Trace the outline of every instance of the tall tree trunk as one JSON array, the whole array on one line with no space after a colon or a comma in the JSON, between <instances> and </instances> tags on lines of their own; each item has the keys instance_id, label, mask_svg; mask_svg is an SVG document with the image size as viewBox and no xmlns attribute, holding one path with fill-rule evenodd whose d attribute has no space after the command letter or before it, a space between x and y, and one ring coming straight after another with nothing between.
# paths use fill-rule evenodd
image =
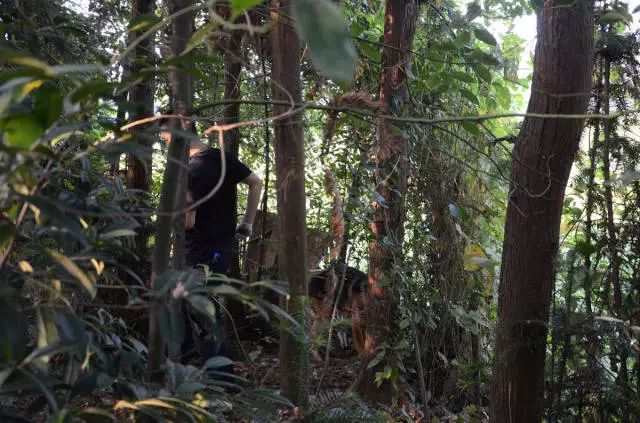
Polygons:
<instances>
[{"instance_id":1,"label":"tall tree trunk","mask_svg":"<svg viewBox=\"0 0 640 423\"><path fill-rule=\"evenodd\" d=\"M135 121L153 115L154 95L153 79L147 78L136 84L129 91L129 101L134 107L130 115L130 121ZM127 169L126 180L128 188L139 189L145 191L150 191L151 154L148 158L141 159L138 155L129 154L127 161ZM136 75L151 62L153 55L153 45L151 37L147 37L134 48L134 58L128 64L128 73ZM140 16L152 13L154 9L154 0L132 0L132 9L131 18L134 19ZM137 126L132 130L135 141L140 145L150 148L153 138L144 126ZM131 39L134 40L141 35L142 30L131 34Z\"/></svg>"},{"instance_id":2,"label":"tall tree trunk","mask_svg":"<svg viewBox=\"0 0 640 423\"><path fill-rule=\"evenodd\" d=\"M408 163L407 157L408 143L404 133L398 133L396 126L389 120L381 119L378 126L378 137L376 149L376 174L377 192L382 200L374 202L374 217L371 226L375 239L369 246L369 292L366 308L367 325L365 347L362 359L361 371L356 384L356 389L366 400L384 402L391 401L392 394L391 390L392 384L386 381L378 389L374 382L376 372L379 372L385 363L369 367L369 363L378 353L379 346L391 336L396 312L396 298L393 298L393 270L399 264L403 236L404 206L407 185ZM413 40L418 12L418 2L414 0L386 0L385 14L384 48L380 86L380 101L384 103L392 115L403 115L408 92L405 84L406 78L405 67L410 66L410 50Z\"/></svg>"},{"instance_id":3,"label":"tall tree trunk","mask_svg":"<svg viewBox=\"0 0 640 423\"><path fill-rule=\"evenodd\" d=\"M613 291L613 312L617 318L625 320L622 299L622 294L620 278L621 258L618 252L618 239L613 202L613 191L611 177L611 159L612 137L614 130L612 121L608 120L604 122L603 166L605 206L606 212L605 218L607 233L607 244L610 263L607 276L607 292L611 287ZM604 62L603 113L610 114L610 97L611 63L609 59L605 57ZM628 371L626 347L620 348L618 379L624 390L628 389ZM622 408L624 421L628 421L628 414L629 408L623 404Z\"/></svg>"},{"instance_id":4,"label":"tall tree trunk","mask_svg":"<svg viewBox=\"0 0 640 423\"><path fill-rule=\"evenodd\" d=\"M224 50L224 100L233 100L241 99L241 85L240 81L242 66L242 44L243 30L232 30ZM227 306L232 323L225 319L225 329L228 340L236 340L234 326L245 327L249 325L246 309L240 300L228 299ZM239 157L240 135L240 128L234 128L224 132L225 151L237 158ZM240 122L240 103L236 102L224 106L223 123L228 124ZM240 278L240 265L239 242L234 240L230 272L231 277ZM230 352L235 358L239 356L239 347L236 342L229 342ZM231 14L229 5L220 5L222 16L228 19ZM237 221L237 204L234 204L234 221ZM239 21L244 21L244 17L240 17ZM237 195L237 187L233 188Z\"/></svg>"},{"instance_id":5,"label":"tall tree trunk","mask_svg":"<svg viewBox=\"0 0 640 423\"><path fill-rule=\"evenodd\" d=\"M170 214L178 208L183 208L185 201L186 176L185 165L188 158L188 140L183 136L174 134L168 150L167 166L164 174L157 221L156 240L152 263L152 290L158 277L168 270L171 257L172 231L175 237L173 244L173 267L180 268L184 263L184 216L173 218ZM163 366L165 359L165 342L158 324L158 313L162 310L160 304L155 304L151 310L149 321L149 374L152 381L160 384L163 379ZM175 113L185 115L191 110L193 96L191 76L187 73L175 70L171 74L171 89ZM171 48L174 56L180 54L191 36L194 16L192 12L180 16L173 21L173 32L171 40ZM171 14L192 4L194 0L167 0L167 8ZM183 131L190 131L191 121L184 119L173 124L174 128L180 126Z\"/></svg>"},{"instance_id":6,"label":"tall tree trunk","mask_svg":"<svg viewBox=\"0 0 640 423\"><path fill-rule=\"evenodd\" d=\"M576 119L552 119L526 118L516 144L512 166L512 181L506 218L499 298L499 314L491 395L490 415L493 422L541 422L543 415L544 368L549 311L559 239L559 230L565 188L578 147L584 120ZM581 1L568 4L560 0L547 0L538 14L537 39L532 90L528 113L579 114L585 113L590 90L593 59L593 2Z\"/></svg>"},{"instance_id":7,"label":"tall tree trunk","mask_svg":"<svg viewBox=\"0 0 640 423\"><path fill-rule=\"evenodd\" d=\"M146 149L143 157L137 154L129 154L127 158L126 183L128 188L135 189L148 193L151 187L151 169L152 163L151 146L154 140L147 127L143 126L135 126L131 131L135 142ZM128 94L128 102L132 104L133 108L129 115L129 121L133 122L154 114L154 82L152 78L148 77L131 87ZM133 74L137 74L151 63L153 58L153 37L148 37L142 41L135 47L133 60L128 60L123 73L123 77ZM136 236L136 251L139 257L147 263L146 254L150 222L146 220ZM154 12L154 0L132 0L132 6L131 19ZM138 31L130 34L130 39L134 40L141 35L143 31ZM118 107L118 118L125 109Z\"/></svg>"},{"instance_id":8,"label":"tall tree trunk","mask_svg":"<svg viewBox=\"0 0 640 423\"><path fill-rule=\"evenodd\" d=\"M193 82L191 74L181 70L175 69L170 72L170 87L174 114L185 115L191 114L193 103ZM180 16L173 21L171 41L171 52L174 57L182 53L193 33L195 12L191 12ZM179 141L183 150L180 159L181 164L179 173L178 188L176 192L176 209L183 210L186 206L186 198L188 171L188 158L189 140L174 134L172 143ZM179 269L184 268L185 256L185 214L180 214L174 218L173 262L174 268ZM174 13L194 4L194 0L167 0L170 13ZM185 132L194 133L194 123L186 118L176 122L175 127Z\"/></svg>"},{"instance_id":9,"label":"tall tree trunk","mask_svg":"<svg viewBox=\"0 0 640 423\"><path fill-rule=\"evenodd\" d=\"M285 309L298 320L302 327L306 327L306 319L304 314L307 292L305 176L302 113L297 111L284 117L279 117L289 111L289 106L273 105L273 115L278 118L275 122L275 143L277 202L279 237L278 243L279 253L278 259L280 278L289 283L289 296L285 301ZM300 41L290 19L291 13L291 2L287 0L278 0L273 2L271 15L275 25L271 33L272 55L272 94L274 101L288 101L291 97L294 103L301 102L300 59ZM308 387L307 374L308 350L304 344L304 333L291 326L287 321L283 321L285 328L281 333L280 350L281 394L303 408L306 404Z\"/></svg>"}]
</instances>

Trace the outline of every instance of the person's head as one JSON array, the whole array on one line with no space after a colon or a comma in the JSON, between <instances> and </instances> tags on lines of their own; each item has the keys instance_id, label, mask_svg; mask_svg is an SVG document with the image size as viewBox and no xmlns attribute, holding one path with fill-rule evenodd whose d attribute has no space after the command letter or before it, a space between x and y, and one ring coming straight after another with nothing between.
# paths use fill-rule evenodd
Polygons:
<instances>
[{"instance_id":1,"label":"person's head","mask_svg":"<svg viewBox=\"0 0 640 423\"><path fill-rule=\"evenodd\" d=\"M171 142L174 129L180 129L178 123L174 128L172 125L172 121L174 118L164 117L159 120L160 136L163 141L168 144ZM190 126L189 130L196 135L196 127L194 121L189 121ZM165 115L172 115L174 111L168 111L161 114Z\"/></svg>"},{"instance_id":2,"label":"person's head","mask_svg":"<svg viewBox=\"0 0 640 423\"><path fill-rule=\"evenodd\" d=\"M169 118L164 117L159 120L160 132L160 136L163 141L167 144L171 143L172 135L172 130L171 119Z\"/></svg>"}]
</instances>

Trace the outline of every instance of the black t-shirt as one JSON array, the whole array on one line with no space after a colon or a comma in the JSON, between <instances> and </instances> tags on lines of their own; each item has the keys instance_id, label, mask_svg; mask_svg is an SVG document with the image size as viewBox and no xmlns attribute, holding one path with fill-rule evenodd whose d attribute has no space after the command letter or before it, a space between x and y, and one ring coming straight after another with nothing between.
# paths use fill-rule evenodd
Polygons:
<instances>
[{"instance_id":1,"label":"black t-shirt","mask_svg":"<svg viewBox=\"0 0 640 423\"><path fill-rule=\"evenodd\" d=\"M225 154L226 162L226 171L223 182L219 190L208 200L196 209L196 218L194 227L186 232L187 248L192 251L197 249L209 247L213 244L225 243L232 240L236 229L235 213L237 200L235 186L251 174L251 170L245 165L229 154ZM189 164L189 171L188 188L195 202L209 194L219 181L222 166L220 149L208 148L190 157Z\"/></svg>"}]
</instances>

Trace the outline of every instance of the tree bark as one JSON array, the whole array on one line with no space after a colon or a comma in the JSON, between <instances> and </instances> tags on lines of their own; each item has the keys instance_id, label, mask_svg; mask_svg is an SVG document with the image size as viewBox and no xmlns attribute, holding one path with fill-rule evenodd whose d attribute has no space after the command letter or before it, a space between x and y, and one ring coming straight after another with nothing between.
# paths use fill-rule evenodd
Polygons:
<instances>
[{"instance_id":1,"label":"tree bark","mask_svg":"<svg viewBox=\"0 0 640 423\"><path fill-rule=\"evenodd\" d=\"M373 202L374 214L371 228L375 238L369 248L369 287L366 308L367 330L360 374L356 383L356 389L366 401L389 403L392 398L392 384L386 381L378 388L374 382L376 373L385 365L384 361L369 369L369 363L376 356L381 344L391 337L396 311L396 300L393 296L394 271L400 260L403 235L404 207L408 170L408 143L404 134L389 120L381 119L378 125L378 137L375 155L377 192L380 199ZM384 47L380 87L380 101L385 104L390 114L402 116L408 94L405 83L406 77L405 68L410 65L410 50L413 40L418 12L418 2L414 0L386 0L385 14Z\"/></svg>"},{"instance_id":2,"label":"tree bark","mask_svg":"<svg viewBox=\"0 0 640 423\"><path fill-rule=\"evenodd\" d=\"M154 138L147 127L143 125L134 127L131 131L134 142L145 148L144 156L137 154L127 154L126 186L130 189L136 189L148 194L151 187L151 178L152 156L150 151ZM133 122L154 115L154 79L149 77L142 80L129 89L128 102L133 105L133 109L129 114L129 121ZM124 69L124 75L137 74L152 62L153 54L153 37L148 37L142 41L135 47L133 60L129 60ZM147 263L147 246L149 235L149 222L146 218L136 237L136 251L139 257ZM131 19L154 12L154 0L132 0L132 6ZM143 31L138 31L130 34L131 40L134 40L141 35ZM125 110L119 106L117 118L121 118L120 113Z\"/></svg>"},{"instance_id":3,"label":"tree bark","mask_svg":"<svg viewBox=\"0 0 640 423\"><path fill-rule=\"evenodd\" d=\"M134 107L128 119L132 122L153 115L154 95L153 79L147 77L129 89L129 101ZM142 158L137 155L129 154L127 160L127 168L126 181L129 188L137 189L148 192L150 188L151 156ZM134 58L128 64L128 73L136 75L151 62L153 55L153 37L147 37L134 48ZM131 19L154 12L154 0L132 0L132 8ZM137 126L131 130L136 143L142 146L151 147L153 139L144 126ZM131 34L132 41L141 35L142 30Z\"/></svg>"},{"instance_id":4,"label":"tree bark","mask_svg":"<svg viewBox=\"0 0 640 423\"><path fill-rule=\"evenodd\" d=\"M305 311L307 291L306 236L305 171L302 114L299 110L282 117L280 116L289 111L289 106L274 105L273 114L277 119L274 124L275 136L276 175L278 225L280 234L278 242L279 254L278 260L280 277L289 284L289 296L285 300L284 307L287 312L297 319L302 327L306 326ZM295 103L301 102L300 61L301 44L297 34L290 20L291 12L291 2L287 0L273 1L271 16L275 24L271 33L272 51L272 99L288 101L291 97ZM308 350L304 342L304 333L291 326L289 322L283 321L285 328L281 333L280 350L281 394L299 406L304 407L307 401L308 384L307 379Z\"/></svg>"},{"instance_id":5,"label":"tree bark","mask_svg":"<svg viewBox=\"0 0 640 423\"><path fill-rule=\"evenodd\" d=\"M584 120L526 118L516 144L512 166L512 181L507 212L499 297L499 314L491 393L490 413L492 422L541 422L543 415L543 397L546 336L555 265L559 242L559 230L565 188L578 147ZM532 93L527 112L557 114L585 114L591 85L591 76L593 61L593 2L579 1L571 4L558 0L548 0L538 13L538 41L536 47Z\"/></svg>"},{"instance_id":6,"label":"tree bark","mask_svg":"<svg viewBox=\"0 0 640 423\"><path fill-rule=\"evenodd\" d=\"M243 30L232 30L224 50L224 100L237 101L225 106L223 114L223 124L229 124L240 122L240 102L241 94L242 44ZM225 318L225 331L229 340L236 340L234 326L242 328L249 325L246 309L242 302L232 299L228 299L227 306L231 323ZM240 128L234 128L224 132L225 151L237 158L239 157L240 135ZM234 240L230 272L230 277L241 278L240 265L239 242ZM230 352L233 357L239 357L240 348L237 342L229 342ZM229 5L219 5L224 19L229 19L231 12ZM234 204L234 221L237 221L237 204ZM236 193L237 200L237 187L233 187ZM238 21L245 21L242 16Z\"/></svg>"},{"instance_id":7,"label":"tree bark","mask_svg":"<svg viewBox=\"0 0 640 423\"><path fill-rule=\"evenodd\" d=\"M156 281L169 267L171 260L172 232L175 238L173 244L173 266L179 268L183 266L184 260L184 215L175 218L168 214L184 206L186 193L186 168L188 139L175 133L169 146L167 165L163 178L159 208L160 213L157 219L156 241L152 263L152 290ZM163 379L163 365L165 361L165 341L159 328L157 315L161 310L161 304L156 303L151 309L149 321L149 375L151 380L160 384ZM191 77L188 73L174 70L170 77L174 109L177 114L185 115L190 111L193 97ZM171 47L174 57L183 50L191 35L194 16L192 12L180 16L173 21L173 32L171 40ZM167 0L167 7L171 14L192 4L193 0ZM180 126L183 131L189 131L192 123L185 118L179 122L173 122L173 127Z\"/></svg>"}]
</instances>

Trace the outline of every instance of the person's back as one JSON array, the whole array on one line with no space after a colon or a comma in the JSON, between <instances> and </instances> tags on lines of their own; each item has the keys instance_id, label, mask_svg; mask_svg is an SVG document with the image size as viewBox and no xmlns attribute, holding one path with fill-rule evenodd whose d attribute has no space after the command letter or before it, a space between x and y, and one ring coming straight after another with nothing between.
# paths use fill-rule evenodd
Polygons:
<instances>
[{"instance_id":1,"label":"person's back","mask_svg":"<svg viewBox=\"0 0 640 423\"><path fill-rule=\"evenodd\" d=\"M227 270L236 229L236 206L237 202L236 185L252 174L250 169L228 153L225 154L225 174L221 175L222 165L222 155L220 149L214 148L206 148L191 156L189 162L189 175L188 188L193 202L198 201L210 194L219 183L223 175L223 180L217 191L201 205L196 208L195 222L194 226L186 231L187 251L187 264L192 266L200 264L215 265L215 271L222 272Z\"/></svg>"}]
</instances>

